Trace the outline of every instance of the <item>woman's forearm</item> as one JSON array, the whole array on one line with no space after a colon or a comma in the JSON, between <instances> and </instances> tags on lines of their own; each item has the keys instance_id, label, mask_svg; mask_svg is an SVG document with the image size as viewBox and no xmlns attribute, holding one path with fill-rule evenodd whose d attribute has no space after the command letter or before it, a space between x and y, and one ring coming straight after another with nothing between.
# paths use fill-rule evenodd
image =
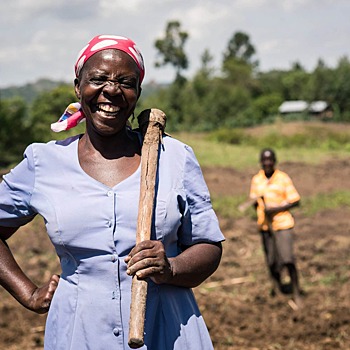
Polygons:
<instances>
[{"instance_id":1,"label":"woman's forearm","mask_svg":"<svg viewBox=\"0 0 350 350\"><path fill-rule=\"evenodd\" d=\"M24 306L27 308L30 308L29 302L33 293L37 287L24 273L19 266L15 260L12 253L7 245L4 240L0 239L0 284L15 298Z\"/></svg>"},{"instance_id":2,"label":"woman's forearm","mask_svg":"<svg viewBox=\"0 0 350 350\"><path fill-rule=\"evenodd\" d=\"M195 287L202 283L206 279L216 270L220 262L222 253L222 248L221 243L212 244L206 243L200 243L189 247L176 257L174 258L169 258L172 272L172 276L168 283L174 285L191 288Z\"/></svg>"}]
</instances>

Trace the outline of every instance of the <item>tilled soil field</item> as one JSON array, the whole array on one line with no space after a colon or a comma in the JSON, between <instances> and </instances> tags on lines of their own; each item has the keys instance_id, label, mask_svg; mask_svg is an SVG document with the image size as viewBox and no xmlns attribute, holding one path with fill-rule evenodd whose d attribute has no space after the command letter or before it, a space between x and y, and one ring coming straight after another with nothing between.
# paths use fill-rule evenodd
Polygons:
<instances>
[{"instance_id":1,"label":"tilled soil field","mask_svg":"<svg viewBox=\"0 0 350 350\"><path fill-rule=\"evenodd\" d=\"M250 217L233 218L220 218L221 227L226 237L222 262L218 270L204 283L194 290L200 307L209 329L216 350L226 349L237 350L350 350L350 207L345 207L334 210L326 210L318 213L311 217L305 216L300 208L296 208L293 212L296 219L296 237L295 246L301 285L305 293L303 309L295 310L289 296L281 293L274 297L269 296L270 283L262 252L260 238L257 232L254 220ZM39 349L43 347L45 315L38 315L26 310L10 297L7 292L0 288L0 349L19 350ZM8 241L24 270L38 283L48 279L52 273L59 273L57 259L43 229L43 225L38 219L23 229ZM350 191L350 160L335 160L322 165L309 166L299 163L282 163L279 167L290 175L302 197L339 190ZM250 178L256 170L247 173L225 168L220 169L206 168L203 171L212 195L240 195L248 193Z\"/></svg>"}]
</instances>

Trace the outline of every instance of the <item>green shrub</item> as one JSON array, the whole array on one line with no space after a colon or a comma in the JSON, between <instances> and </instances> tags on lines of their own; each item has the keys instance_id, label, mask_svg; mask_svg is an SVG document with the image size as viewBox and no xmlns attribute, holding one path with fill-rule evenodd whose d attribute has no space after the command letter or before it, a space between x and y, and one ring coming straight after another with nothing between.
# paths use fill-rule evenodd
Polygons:
<instances>
[{"instance_id":1,"label":"green shrub","mask_svg":"<svg viewBox=\"0 0 350 350\"><path fill-rule=\"evenodd\" d=\"M220 129L216 131L209 134L207 138L209 142L210 141L221 142L236 145L246 144L253 143L252 137L251 137L246 133L244 129L240 128L237 128L233 129Z\"/></svg>"}]
</instances>

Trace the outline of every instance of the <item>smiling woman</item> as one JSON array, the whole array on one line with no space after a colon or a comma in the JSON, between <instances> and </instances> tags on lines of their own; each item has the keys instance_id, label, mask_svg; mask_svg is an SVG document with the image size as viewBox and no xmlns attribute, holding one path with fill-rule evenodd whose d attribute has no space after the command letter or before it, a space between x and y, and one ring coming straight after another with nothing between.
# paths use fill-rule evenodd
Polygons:
<instances>
[{"instance_id":1,"label":"smiling woman","mask_svg":"<svg viewBox=\"0 0 350 350\"><path fill-rule=\"evenodd\" d=\"M79 101L71 105L57 123L60 129L69 129L82 119L86 120L86 133L45 144L32 144L26 149L24 160L9 173L0 184L0 283L25 307L37 313L48 313L45 334L45 349L129 349L128 340L132 277L148 281L148 286L144 343L143 349L204 349L212 349L212 343L191 288L199 285L217 269L221 258L223 236L211 204L209 193L196 157L189 146L163 134L163 143L159 151L152 225L150 234L151 239L136 243L143 135L139 131L129 128L128 119L133 113L142 90L141 85L145 73L142 58L133 41L124 37L103 35L92 39L80 53L76 65L75 92ZM22 272L6 243L19 227L31 221L37 215L43 216L46 229L59 257L62 271L59 275L54 274L44 286L38 287Z\"/></svg>"}]
</instances>

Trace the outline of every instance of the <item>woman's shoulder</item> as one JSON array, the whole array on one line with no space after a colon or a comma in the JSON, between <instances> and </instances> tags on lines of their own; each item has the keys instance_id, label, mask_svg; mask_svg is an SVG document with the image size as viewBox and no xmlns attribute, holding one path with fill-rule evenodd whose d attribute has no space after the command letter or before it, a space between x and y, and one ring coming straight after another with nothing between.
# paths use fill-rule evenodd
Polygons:
<instances>
[{"instance_id":1,"label":"woman's shoulder","mask_svg":"<svg viewBox=\"0 0 350 350\"><path fill-rule=\"evenodd\" d=\"M29 145L24 152L24 158L28 159L29 163L34 166L39 164L48 163L54 163L60 159L64 158L69 159L72 157L67 157L67 154L71 152L75 152L76 148L76 144L79 139L80 135L76 135L62 140L54 140L44 143L39 142L35 142Z\"/></svg>"},{"instance_id":2,"label":"woman's shoulder","mask_svg":"<svg viewBox=\"0 0 350 350\"><path fill-rule=\"evenodd\" d=\"M193 152L192 147L187 144L175 138L168 134L164 134L163 137L163 142L164 148L168 148L174 150L178 152L182 152L186 153L186 151L188 151Z\"/></svg>"},{"instance_id":3,"label":"woman's shoulder","mask_svg":"<svg viewBox=\"0 0 350 350\"><path fill-rule=\"evenodd\" d=\"M191 146L177 139L167 135L165 135L163 139L163 144L161 148L161 159L163 153L163 159L167 159L170 164L169 167L176 167L177 169L181 168L185 170L194 167L199 167L199 163L194 151Z\"/></svg>"},{"instance_id":4,"label":"woman's shoulder","mask_svg":"<svg viewBox=\"0 0 350 350\"><path fill-rule=\"evenodd\" d=\"M65 148L69 147L70 146L79 140L80 136L81 135L75 135L62 140L52 140L45 143L43 142L35 142L31 144L27 147L27 151L28 149L37 150L43 152L52 152L56 150L61 151Z\"/></svg>"}]
</instances>

